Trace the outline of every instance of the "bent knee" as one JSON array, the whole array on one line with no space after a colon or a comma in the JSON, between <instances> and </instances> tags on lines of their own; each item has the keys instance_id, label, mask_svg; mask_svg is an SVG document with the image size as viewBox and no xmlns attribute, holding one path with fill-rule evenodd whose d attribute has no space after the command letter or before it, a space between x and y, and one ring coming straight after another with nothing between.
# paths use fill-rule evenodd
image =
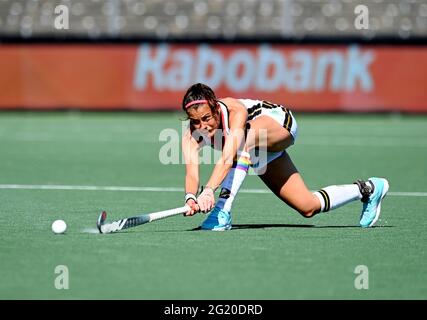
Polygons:
<instances>
[{"instance_id":1,"label":"bent knee","mask_svg":"<svg viewBox=\"0 0 427 320\"><path fill-rule=\"evenodd\" d=\"M312 207L304 207L295 209L302 215L302 216L306 218L310 218L317 214L318 213L318 209L314 206Z\"/></svg>"},{"instance_id":2,"label":"bent knee","mask_svg":"<svg viewBox=\"0 0 427 320\"><path fill-rule=\"evenodd\" d=\"M294 207L303 217L307 218L310 218L314 216L318 213L319 213L321 209L319 201L316 196L312 195L312 197L307 197L303 200L305 201L301 201Z\"/></svg>"}]
</instances>

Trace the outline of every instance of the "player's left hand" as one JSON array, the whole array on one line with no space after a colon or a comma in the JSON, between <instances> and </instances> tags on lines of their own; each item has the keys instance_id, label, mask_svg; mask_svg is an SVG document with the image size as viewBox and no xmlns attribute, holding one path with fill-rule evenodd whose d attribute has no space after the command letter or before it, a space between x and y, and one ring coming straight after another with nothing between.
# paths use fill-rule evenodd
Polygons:
<instances>
[{"instance_id":1,"label":"player's left hand","mask_svg":"<svg viewBox=\"0 0 427 320\"><path fill-rule=\"evenodd\" d=\"M208 212L214 207L215 203L214 192L212 188L208 187L206 187L202 192L197 199L197 203L199 206L201 212L206 213Z\"/></svg>"},{"instance_id":2,"label":"player's left hand","mask_svg":"<svg viewBox=\"0 0 427 320\"><path fill-rule=\"evenodd\" d=\"M184 212L184 216L192 216L196 214L196 213L200 211L199 208L199 207L195 200L191 199L190 199L185 203L191 208L185 214Z\"/></svg>"}]
</instances>

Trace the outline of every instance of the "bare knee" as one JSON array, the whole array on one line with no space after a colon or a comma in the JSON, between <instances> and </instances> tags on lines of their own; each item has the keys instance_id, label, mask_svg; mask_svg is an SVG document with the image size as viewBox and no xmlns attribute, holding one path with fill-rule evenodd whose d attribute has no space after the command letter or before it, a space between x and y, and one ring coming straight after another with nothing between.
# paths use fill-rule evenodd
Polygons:
<instances>
[{"instance_id":1,"label":"bare knee","mask_svg":"<svg viewBox=\"0 0 427 320\"><path fill-rule=\"evenodd\" d=\"M316 215L319 211L318 207L314 205L312 206L305 206L297 208L296 209L302 216L306 218L310 218Z\"/></svg>"},{"instance_id":2,"label":"bare knee","mask_svg":"<svg viewBox=\"0 0 427 320\"><path fill-rule=\"evenodd\" d=\"M314 216L318 213L320 212L321 208L320 203L317 197L312 194L311 193L311 197L306 197L306 199L297 206L295 206L295 208L302 216L306 218L310 218Z\"/></svg>"}]
</instances>

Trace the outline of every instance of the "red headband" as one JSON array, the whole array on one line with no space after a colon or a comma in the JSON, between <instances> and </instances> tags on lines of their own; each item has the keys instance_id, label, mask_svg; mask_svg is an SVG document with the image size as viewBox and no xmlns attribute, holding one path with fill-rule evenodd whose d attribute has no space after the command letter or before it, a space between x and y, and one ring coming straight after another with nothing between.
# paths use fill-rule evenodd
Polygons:
<instances>
[{"instance_id":1,"label":"red headband","mask_svg":"<svg viewBox=\"0 0 427 320\"><path fill-rule=\"evenodd\" d=\"M208 101L206 100L197 100L190 102L186 105L185 105L184 109L188 109L191 106L197 104L206 103L207 105Z\"/></svg>"}]
</instances>

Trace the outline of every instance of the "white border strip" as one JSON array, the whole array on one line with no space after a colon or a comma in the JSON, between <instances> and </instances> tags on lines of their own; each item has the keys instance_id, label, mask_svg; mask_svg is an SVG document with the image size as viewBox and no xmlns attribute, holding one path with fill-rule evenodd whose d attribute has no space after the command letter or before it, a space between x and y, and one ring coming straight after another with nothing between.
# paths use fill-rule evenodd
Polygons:
<instances>
[{"instance_id":1,"label":"white border strip","mask_svg":"<svg viewBox=\"0 0 427 320\"><path fill-rule=\"evenodd\" d=\"M75 186L67 185L32 185L10 184L0 184L0 190L8 189L29 190L65 190L88 191L122 191L127 192L131 191L136 192L184 192L184 188L172 187L136 187L104 186L85 186L73 185ZM388 195L391 196L414 197L427 197L427 192L389 192ZM267 194L272 193L269 189L243 189L239 191L242 193L257 194Z\"/></svg>"}]
</instances>

